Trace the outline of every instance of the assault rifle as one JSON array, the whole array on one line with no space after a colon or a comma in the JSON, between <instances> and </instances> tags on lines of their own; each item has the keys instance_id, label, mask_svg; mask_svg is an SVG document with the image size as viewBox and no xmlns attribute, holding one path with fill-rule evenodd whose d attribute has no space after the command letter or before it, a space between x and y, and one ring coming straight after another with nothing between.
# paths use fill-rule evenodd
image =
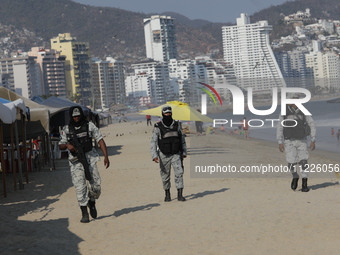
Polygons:
<instances>
[{"instance_id":1,"label":"assault rifle","mask_svg":"<svg viewBox=\"0 0 340 255\"><path fill-rule=\"evenodd\" d=\"M89 181L93 179L92 178L89 168L89 164L86 157L85 153L82 146L79 141L76 134L73 131L72 137L73 135L73 139L74 144L73 144L76 149L77 153L75 155L71 154L77 158L77 159L83 166L85 174L85 178Z\"/></svg>"},{"instance_id":2,"label":"assault rifle","mask_svg":"<svg viewBox=\"0 0 340 255\"><path fill-rule=\"evenodd\" d=\"M184 158L182 157L183 153L183 150L182 137L184 134L182 132L182 126L180 122L178 123L179 125L178 134L180 129L181 131L179 136L180 142L181 145L179 146L181 147L180 150L180 156L181 164L183 171L184 174Z\"/></svg>"}]
</instances>

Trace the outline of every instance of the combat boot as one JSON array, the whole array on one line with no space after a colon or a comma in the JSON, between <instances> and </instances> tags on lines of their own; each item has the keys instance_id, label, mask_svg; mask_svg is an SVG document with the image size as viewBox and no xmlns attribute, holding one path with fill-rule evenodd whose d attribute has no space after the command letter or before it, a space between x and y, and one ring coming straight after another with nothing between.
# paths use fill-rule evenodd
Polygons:
<instances>
[{"instance_id":1,"label":"combat boot","mask_svg":"<svg viewBox=\"0 0 340 255\"><path fill-rule=\"evenodd\" d=\"M296 164L292 163L288 163L288 167L290 170L292 174L293 178L291 184L291 189L295 191L297 188L298 184L299 176L296 171Z\"/></svg>"},{"instance_id":2,"label":"combat boot","mask_svg":"<svg viewBox=\"0 0 340 255\"><path fill-rule=\"evenodd\" d=\"M89 220L89 215L87 210L87 206L81 206L82 215L82 219L79 221L83 223L87 223L91 220Z\"/></svg>"},{"instance_id":3,"label":"combat boot","mask_svg":"<svg viewBox=\"0 0 340 255\"><path fill-rule=\"evenodd\" d=\"M298 183L299 178L293 178L291 184L291 189L295 191L297 189Z\"/></svg>"},{"instance_id":4,"label":"combat boot","mask_svg":"<svg viewBox=\"0 0 340 255\"><path fill-rule=\"evenodd\" d=\"M290 185L290 187L293 189L291 190L296 190L298 183L299 179L299 175L297 173L293 173L293 177L292 182Z\"/></svg>"},{"instance_id":5,"label":"combat boot","mask_svg":"<svg viewBox=\"0 0 340 255\"><path fill-rule=\"evenodd\" d=\"M97 218L97 211L95 205L95 201L93 201L89 200L88 203L89 211L90 209L90 214L92 218Z\"/></svg>"},{"instance_id":6,"label":"combat boot","mask_svg":"<svg viewBox=\"0 0 340 255\"><path fill-rule=\"evenodd\" d=\"M178 189L178 201L185 201L187 200L183 197L182 192L183 194L183 188L179 188L181 189Z\"/></svg>"},{"instance_id":7,"label":"combat boot","mask_svg":"<svg viewBox=\"0 0 340 255\"><path fill-rule=\"evenodd\" d=\"M306 178L302 178L302 187L301 191L304 192L308 192L309 190L309 188L307 186L307 180L309 179Z\"/></svg>"},{"instance_id":8,"label":"combat boot","mask_svg":"<svg viewBox=\"0 0 340 255\"><path fill-rule=\"evenodd\" d=\"M171 200L170 189L166 189L168 190L165 190L165 197L164 202L170 202Z\"/></svg>"}]
</instances>

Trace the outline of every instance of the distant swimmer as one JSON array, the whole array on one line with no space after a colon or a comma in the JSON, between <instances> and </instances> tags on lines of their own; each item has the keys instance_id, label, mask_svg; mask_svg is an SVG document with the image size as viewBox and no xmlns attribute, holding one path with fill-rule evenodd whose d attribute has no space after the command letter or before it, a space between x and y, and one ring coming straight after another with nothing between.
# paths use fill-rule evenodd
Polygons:
<instances>
[{"instance_id":1,"label":"distant swimmer","mask_svg":"<svg viewBox=\"0 0 340 255\"><path fill-rule=\"evenodd\" d=\"M248 122L245 116L242 122L243 122L243 125L244 135L246 139L249 139L249 127Z\"/></svg>"}]
</instances>

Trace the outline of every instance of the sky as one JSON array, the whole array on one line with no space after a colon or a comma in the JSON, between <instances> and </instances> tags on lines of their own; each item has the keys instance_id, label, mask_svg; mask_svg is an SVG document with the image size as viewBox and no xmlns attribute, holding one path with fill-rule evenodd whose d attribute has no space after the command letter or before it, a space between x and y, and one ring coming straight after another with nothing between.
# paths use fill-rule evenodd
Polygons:
<instances>
[{"instance_id":1,"label":"sky","mask_svg":"<svg viewBox=\"0 0 340 255\"><path fill-rule=\"evenodd\" d=\"M113 7L129 11L138 12L147 14L151 13L174 12L181 14L191 19L202 19L214 22L224 22L222 23L230 22L235 23L237 17L239 17L240 13L246 13L250 15L256 12L271 6L280 5L288 0L232 0L234 1L226 0L148 0L74 0L71 1L94 6Z\"/></svg>"}]
</instances>

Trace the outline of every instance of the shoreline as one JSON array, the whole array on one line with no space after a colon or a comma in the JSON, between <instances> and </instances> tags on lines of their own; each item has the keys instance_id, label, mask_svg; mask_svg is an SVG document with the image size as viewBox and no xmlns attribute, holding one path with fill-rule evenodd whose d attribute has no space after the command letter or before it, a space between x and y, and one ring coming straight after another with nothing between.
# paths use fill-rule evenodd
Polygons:
<instances>
[{"instance_id":1,"label":"shoreline","mask_svg":"<svg viewBox=\"0 0 340 255\"><path fill-rule=\"evenodd\" d=\"M130 117L136 117L137 120L130 120L127 122L139 122L144 123L145 121L145 115L140 115L137 113L129 113L131 114L125 116ZM194 121L183 121L182 123L183 127L188 126L191 131L189 132L192 132L191 135L195 135L196 134L196 130L194 125ZM322 152L326 155L327 154L333 155L331 157L332 161L334 159L334 155L332 154L338 155L338 153L331 149L327 150L328 149L318 149L318 143L316 140L316 150ZM251 136L251 129L250 132L250 137L257 140L262 141L265 143L271 143L277 146L277 142L274 137L274 140L270 140L258 138L253 136ZM216 127L218 133L224 135L231 135L227 133L236 129L236 127L234 128L227 127L225 133L221 133L219 130L219 127ZM152 123L154 123L157 121L158 117L152 116ZM207 127L207 126L211 124L209 123L205 123L204 126L205 131ZM241 135L235 133L235 137L237 135L241 137ZM114 123L110 125L120 124L118 123ZM191 124L186 124L189 123Z\"/></svg>"},{"instance_id":2,"label":"shoreline","mask_svg":"<svg viewBox=\"0 0 340 255\"><path fill-rule=\"evenodd\" d=\"M320 178L314 173L307 182L311 190L307 193L301 192L301 180L295 192L290 189L291 176L286 173L265 176L245 175L241 178L215 178L211 175L207 178L193 178L189 169L200 159L221 164L243 165L247 163L254 165L267 164L286 164L284 154L280 153L275 143L254 139L247 140L240 136L224 135L212 135L198 136L190 133L187 138L189 153L184 162L184 194L186 202L178 202L173 170L171 176L171 186L172 201L165 203L159 165L152 162L149 150L153 126L147 126L144 120L111 124L100 129L106 142L111 163L110 169L105 169L102 158L97 164L102 180L102 194L96 203L98 217L85 224L79 222L81 215L66 158L56 161L57 170L50 171L46 168L29 174L30 182L25 185L25 189L14 191L8 184L8 198L0 197L2 229L6 235L0 244L0 253L9 254L55 254L58 250L65 254L180 254L250 254L273 255L279 250L283 254L290 254L293 246L295 254L338 254L337 239L338 230L337 225L340 196L338 180L334 174ZM311 155L310 163L330 164L332 155L314 151Z\"/></svg>"},{"instance_id":3,"label":"shoreline","mask_svg":"<svg viewBox=\"0 0 340 255\"><path fill-rule=\"evenodd\" d=\"M210 114L222 113L231 112L233 107L232 103L229 104L225 106L207 106L207 113ZM340 95L336 95L338 96L323 96L311 97L311 100L309 101L322 101L335 99L340 98ZM271 106L271 102L263 102L255 101L254 103L254 107L263 106ZM280 105L280 100L278 100L278 105ZM248 107L245 107L245 109L248 109ZM245 106L247 105L245 102Z\"/></svg>"},{"instance_id":4,"label":"shoreline","mask_svg":"<svg viewBox=\"0 0 340 255\"><path fill-rule=\"evenodd\" d=\"M251 139L246 140L242 134L230 134L227 132L231 130L226 129L225 133L220 131L221 130L217 130L216 134L208 135L210 134L206 134L203 136L224 136L234 138L242 141L242 140L246 141L250 140L251 141L255 141L259 143L264 146L267 146L278 152L279 152L278 145L277 141L272 141L258 138L251 136L251 131L249 138ZM312 151L309 148L309 153L312 158L313 153L314 154L318 154L317 155L330 160L331 161L338 161L339 157L339 155L337 152L318 149L317 145L317 141L316 144L316 149ZM196 136L193 132L190 136ZM309 145L310 141L308 141ZM190 127L194 128L193 126Z\"/></svg>"}]
</instances>

